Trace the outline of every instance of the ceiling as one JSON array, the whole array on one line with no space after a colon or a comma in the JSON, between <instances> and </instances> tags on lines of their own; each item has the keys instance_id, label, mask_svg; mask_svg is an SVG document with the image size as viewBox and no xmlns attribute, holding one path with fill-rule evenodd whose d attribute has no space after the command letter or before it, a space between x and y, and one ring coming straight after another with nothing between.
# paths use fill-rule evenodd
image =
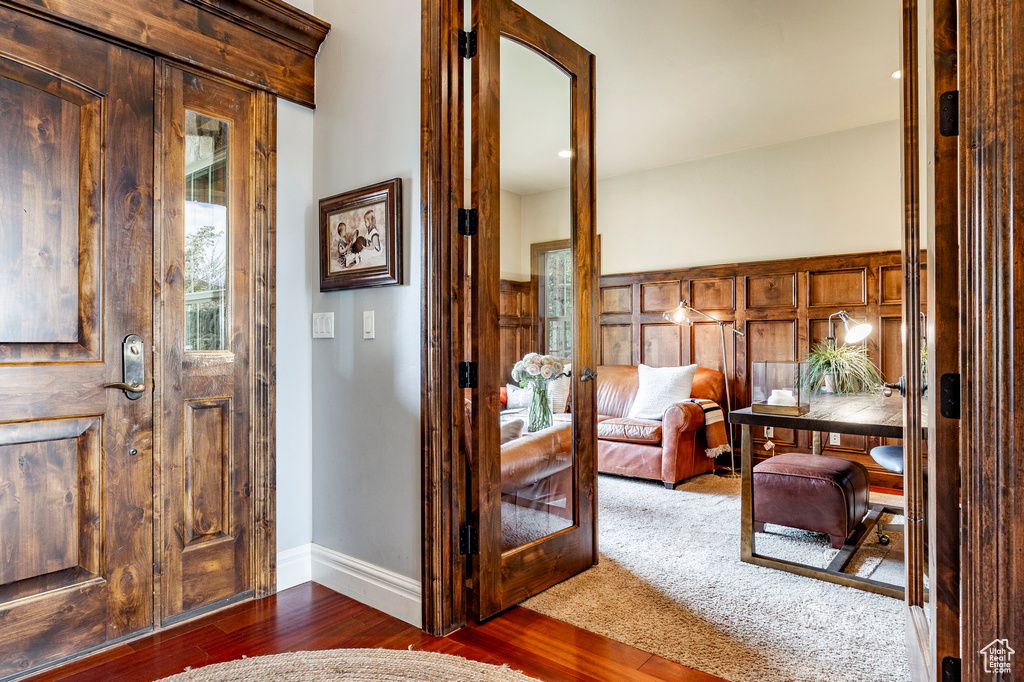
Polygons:
<instances>
[{"instance_id":1,"label":"ceiling","mask_svg":"<svg viewBox=\"0 0 1024 682\"><path fill-rule=\"evenodd\" d=\"M710 156L843 130L898 118L900 87L890 74L899 66L899 3L888 0L556 0L518 0L521 5L596 55L597 89L597 177L612 177ZM501 158L502 187L523 195L568 186L569 161L556 154L568 147L569 79L542 58L503 39L502 60Z\"/></svg>"}]
</instances>

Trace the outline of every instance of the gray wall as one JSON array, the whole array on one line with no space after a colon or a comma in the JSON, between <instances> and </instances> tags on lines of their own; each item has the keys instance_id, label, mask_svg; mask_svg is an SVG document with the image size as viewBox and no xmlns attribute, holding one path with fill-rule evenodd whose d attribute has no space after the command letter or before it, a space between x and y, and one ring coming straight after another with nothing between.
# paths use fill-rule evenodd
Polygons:
<instances>
[{"instance_id":1,"label":"gray wall","mask_svg":"<svg viewBox=\"0 0 1024 682\"><path fill-rule=\"evenodd\" d=\"M421 234L419 217L420 31L420 4L418 0L316 0L314 13L334 26L317 61L317 110L314 118L313 193L316 199L397 177L403 179L403 208L405 285L320 294L315 266L313 274L313 311L335 313L335 339L313 341L312 362L313 542L417 580L420 574L420 380ZM362 340L362 311L376 311L376 340Z\"/></svg>"},{"instance_id":2,"label":"gray wall","mask_svg":"<svg viewBox=\"0 0 1024 682\"><path fill-rule=\"evenodd\" d=\"M317 270L315 219L312 184L313 111L279 99L278 106L277 314L277 548L279 552L311 542L313 505L312 492L312 350L311 327L312 294Z\"/></svg>"}]
</instances>

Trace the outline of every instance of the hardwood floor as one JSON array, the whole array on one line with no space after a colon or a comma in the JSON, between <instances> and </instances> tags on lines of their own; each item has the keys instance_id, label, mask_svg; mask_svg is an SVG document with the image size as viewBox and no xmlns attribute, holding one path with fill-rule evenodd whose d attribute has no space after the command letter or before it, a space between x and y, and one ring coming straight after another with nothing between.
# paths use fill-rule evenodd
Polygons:
<instances>
[{"instance_id":1,"label":"hardwood floor","mask_svg":"<svg viewBox=\"0 0 1024 682\"><path fill-rule=\"evenodd\" d=\"M33 682L65 681L82 682L148 682L183 671L187 666L196 667L240 658L294 651L339 648L409 648L446 653L493 664L506 664L534 678L552 682L636 681L724 682L717 678L526 609L515 608L481 625L469 626L445 638L430 636L414 627L315 583L306 583L259 601L249 602L117 647L29 679Z\"/></svg>"}]
</instances>

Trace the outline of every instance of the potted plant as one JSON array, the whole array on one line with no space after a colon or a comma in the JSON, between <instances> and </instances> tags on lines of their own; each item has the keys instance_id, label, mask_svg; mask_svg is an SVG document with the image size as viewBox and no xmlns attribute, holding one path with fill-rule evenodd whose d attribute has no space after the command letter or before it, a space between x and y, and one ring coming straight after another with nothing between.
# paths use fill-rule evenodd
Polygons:
<instances>
[{"instance_id":1,"label":"potted plant","mask_svg":"<svg viewBox=\"0 0 1024 682\"><path fill-rule=\"evenodd\" d=\"M838 345L835 340L827 339L812 348L807 359L808 365L805 386L809 391L822 390L838 394L862 392L878 392L881 388L882 382L879 371L869 357L867 347L861 344L848 344Z\"/></svg>"},{"instance_id":2,"label":"potted plant","mask_svg":"<svg viewBox=\"0 0 1024 682\"><path fill-rule=\"evenodd\" d=\"M562 376L566 376L565 365L563 361L555 356L529 353L522 359L512 369L512 378L523 388L532 387L532 395L529 413L528 431L535 432L552 425L552 413L548 396L548 386L549 382Z\"/></svg>"}]
</instances>

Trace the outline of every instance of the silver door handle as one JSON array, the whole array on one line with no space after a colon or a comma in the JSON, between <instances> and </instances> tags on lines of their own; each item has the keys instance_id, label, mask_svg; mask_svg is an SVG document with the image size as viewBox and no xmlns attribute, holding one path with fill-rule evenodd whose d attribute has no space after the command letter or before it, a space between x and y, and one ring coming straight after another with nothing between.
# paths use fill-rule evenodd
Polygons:
<instances>
[{"instance_id":1,"label":"silver door handle","mask_svg":"<svg viewBox=\"0 0 1024 682\"><path fill-rule=\"evenodd\" d=\"M127 399L136 400L143 396L145 389L145 351L143 339L138 334L131 334L123 340L122 367L122 382L105 384L104 388L124 390Z\"/></svg>"},{"instance_id":2,"label":"silver door handle","mask_svg":"<svg viewBox=\"0 0 1024 682\"><path fill-rule=\"evenodd\" d=\"M597 378L598 374L588 366L583 368L580 377L581 382L585 382L593 380Z\"/></svg>"}]
</instances>

